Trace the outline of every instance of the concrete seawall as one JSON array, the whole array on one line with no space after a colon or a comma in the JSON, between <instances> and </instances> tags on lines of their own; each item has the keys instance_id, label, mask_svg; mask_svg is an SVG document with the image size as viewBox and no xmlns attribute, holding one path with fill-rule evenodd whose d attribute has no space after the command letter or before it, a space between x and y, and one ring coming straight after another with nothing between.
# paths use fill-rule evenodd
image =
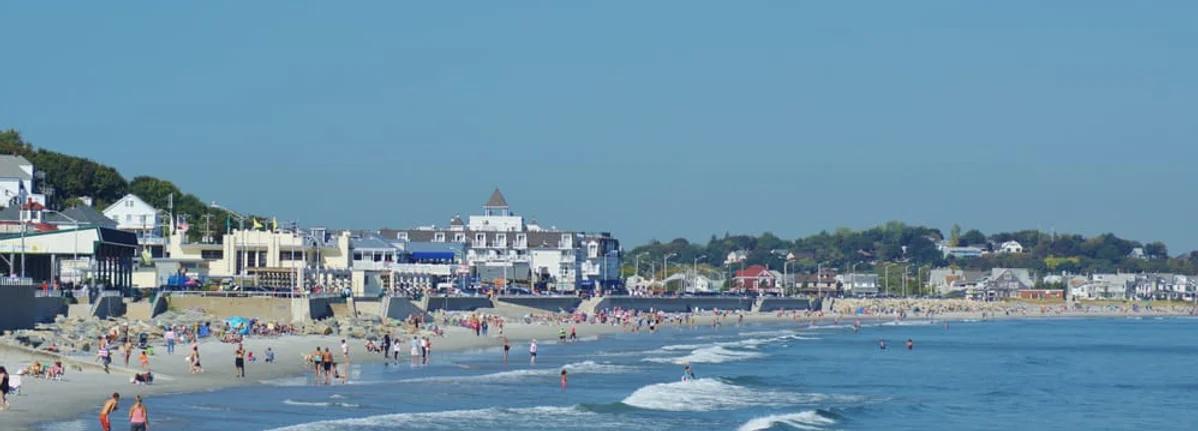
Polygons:
<instances>
[{"instance_id":1,"label":"concrete seawall","mask_svg":"<svg viewBox=\"0 0 1198 431\"><path fill-rule=\"evenodd\" d=\"M198 309L222 319L234 316L253 318L271 321L290 322L292 318L292 308L291 299L283 298L259 297L218 297L179 295L171 295L167 300L170 309L178 310L191 309Z\"/></svg>"},{"instance_id":2,"label":"concrete seawall","mask_svg":"<svg viewBox=\"0 0 1198 431\"><path fill-rule=\"evenodd\" d=\"M450 297L441 296L437 297L427 297L427 311L432 312L437 310L456 311L472 311L481 308L492 308L493 306L490 298L484 297Z\"/></svg>"},{"instance_id":3,"label":"concrete seawall","mask_svg":"<svg viewBox=\"0 0 1198 431\"><path fill-rule=\"evenodd\" d=\"M0 330L28 329L33 327L37 308L35 304L34 287L0 286Z\"/></svg>"},{"instance_id":4,"label":"concrete seawall","mask_svg":"<svg viewBox=\"0 0 1198 431\"><path fill-rule=\"evenodd\" d=\"M819 300L814 300L795 298L764 298L761 302L760 307L758 311L765 312L770 312L788 310L805 310L818 309Z\"/></svg>"},{"instance_id":5,"label":"concrete seawall","mask_svg":"<svg viewBox=\"0 0 1198 431\"><path fill-rule=\"evenodd\" d=\"M685 297L663 298L624 296L610 296L601 300L595 307L595 311L617 308L642 311L655 310L669 312L685 312L689 311L718 309L723 310L751 310L755 302L754 298L740 297Z\"/></svg>"},{"instance_id":6,"label":"concrete seawall","mask_svg":"<svg viewBox=\"0 0 1198 431\"><path fill-rule=\"evenodd\" d=\"M535 309L552 312L557 312L561 311L572 312L576 310L582 302L581 298L573 296L501 296L496 298L496 302L501 302Z\"/></svg>"},{"instance_id":7,"label":"concrete seawall","mask_svg":"<svg viewBox=\"0 0 1198 431\"><path fill-rule=\"evenodd\" d=\"M35 304L34 319L34 323L49 323L54 322L57 316L67 314L69 309L66 299L61 297L37 297L33 299Z\"/></svg>"},{"instance_id":8,"label":"concrete seawall","mask_svg":"<svg viewBox=\"0 0 1198 431\"><path fill-rule=\"evenodd\" d=\"M122 297L116 296L105 296L98 299L98 304L95 305L93 316L100 319L106 319L110 317L120 317L125 315L126 311L126 306Z\"/></svg>"},{"instance_id":9,"label":"concrete seawall","mask_svg":"<svg viewBox=\"0 0 1198 431\"><path fill-rule=\"evenodd\" d=\"M427 315L424 310L420 308L414 303L410 299L397 297L383 298L383 302L381 308L382 317L395 320L404 320L412 316L423 316Z\"/></svg>"}]
</instances>

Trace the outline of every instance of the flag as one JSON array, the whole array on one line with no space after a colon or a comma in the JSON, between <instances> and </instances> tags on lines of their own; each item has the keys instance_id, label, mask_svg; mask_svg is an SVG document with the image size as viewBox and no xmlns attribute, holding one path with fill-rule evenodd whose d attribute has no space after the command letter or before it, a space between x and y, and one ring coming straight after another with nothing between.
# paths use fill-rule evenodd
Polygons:
<instances>
[{"instance_id":1,"label":"flag","mask_svg":"<svg viewBox=\"0 0 1198 431\"><path fill-rule=\"evenodd\" d=\"M142 264L146 265L150 265L152 262L152 256L150 252L149 248L143 248L140 256Z\"/></svg>"},{"instance_id":2,"label":"flag","mask_svg":"<svg viewBox=\"0 0 1198 431\"><path fill-rule=\"evenodd\" d=\"M182 234L186 234L189 229L189 225L186 221L186 217L180 216L179 215L176 229L178 233Z\"/></svg>"},{"instance_id":3,"label":"flag","mask_svg":"<svg viewBox=\"0 0 1198 431\"><path fill-rule=\"evenodd\" d=\"M252 229L255 230L260 230L264 228L264 227L259 221L257 218L253 218L252 221Z\"/></svg>"},{"instance_id":4,"label":"flag","mask_svg":"<svg viewBox=\"0 0 1198 431\"><path fill-rule=\"evenodd\" d=\"M278 229L278 224L277 217L272 217L271 228L271 232L279 230Z\"/></svg>"}]
</instances>

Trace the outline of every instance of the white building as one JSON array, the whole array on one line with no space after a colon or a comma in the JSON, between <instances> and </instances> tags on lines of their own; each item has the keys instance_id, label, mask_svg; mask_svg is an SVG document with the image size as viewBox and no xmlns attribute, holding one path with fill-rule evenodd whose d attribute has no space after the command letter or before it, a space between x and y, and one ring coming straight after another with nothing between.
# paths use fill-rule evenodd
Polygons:
<instances>
[{"instance_id":1,"label":"white building","mask_svg":"<svg viewBox=\"0 0 1198 431\"><path fill-rule=\"evenodd\" d=\"M164 220L159 211L134 194L127 194L103 210L103 214L117 223L117 229L135 233L137 236L139 245L144 249L148 249L152 257L164 257L163 249L165 245L165 233L162 226L169 221Z\"/></svg>"},{"instance_id":2,"label":"white building","mask_svg":"<svg viewBox=\"0 0 1198 431\"><path fill-rule=\"evenodd\" d=\"M619 273L620 255L618 241L607 233L589 233L543 228L535 221L526 223L524 217L514 214L502 193L497 188L483 206L483 215L470 215L465 223L459 216L453 217L447 227L427 226L410 229L380 229L379 234L386 240L440 243L459 243L465 246L465 263L479 285L530 287L561 291L572 291L578 288L596 286L613 287L622 284Z\"/></svg>"},{"instance_id":3,"label":"white building","mask_svg":"<svg viewBox=\"0 0 1198 431\"><path fill-rule=\"evenodd\" d=\"M1002 243L999 248L999 252L1005 254L1019 254L1023 253L1024 249L1022 245L1018 241L1010 240Z\"/></svg>"},{"instance_id":4,"label":"white building","mask_svg":"<svg viewBox=\"0 0 1198 431\"><path fill-rule=\"evenodd\" d=\"M31 200L45 206L45 194L35 193L34 187L35 169L32 163L23 157L14 155L0 155L0 207L7 207L18 203L22 204Z\"/></svg>"}]
</instances>

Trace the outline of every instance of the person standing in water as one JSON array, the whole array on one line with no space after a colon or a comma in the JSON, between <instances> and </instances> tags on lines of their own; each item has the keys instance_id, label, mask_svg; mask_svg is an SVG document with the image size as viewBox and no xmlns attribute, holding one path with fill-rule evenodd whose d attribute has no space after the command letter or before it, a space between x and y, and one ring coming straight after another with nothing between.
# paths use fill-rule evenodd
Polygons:
<instances>
[{"instance_id":1,"label":"person standing in water","mask_svg":"<svg viewBox=\"0 0 1198 431\"><path fill-rule=\"evenodd\" d=\"M912 339L908 339L906 342L906 348L909 350L913 350L913 348L914 344Z\"/></svg>"},{"instance_id":2,"label":"person standing in water","mask_svg":"<svg viewBox=\"0 0 1198 431\"><path fill-rule=\"evenodd\" d=\"M135 403L131 408L129 413L130 427L131 431L148 431L148 412L143 403L140 395L135 396L135 397Z\"/></svg>"},{"instance_id":3,"label":"person standing in water","mask_svg":"<svg viewBox=\"0 0 1198 431\"><path fill-rule=\"evenodd\" d=\"M538 348L537 342L535 338L531 340L529 347L530 361L530 365L535 366Z\"/></svg>"},{"instance_id":4,"label":"person standing in water","mask_svg":"<svg viewBox=\"0 0 1198 431\"><path fill-rule=\"evenodd\" d=\"M113 412L119 409L119 401L120 397L119 393L114 392L109 400L107 400L100 411L99 416L99 420L102 431L111 431L111 424L108 416Z\"/></svg>"},{"instance_id":5,"label":"person standing in water","mask_svg":"<svg viewBox=\"0 0 1198 431\"><path fill-rule=\"evenodd\" d=\"M561 390L565 391L568 386L568 376L567 369L563 368L560 375L560 384Z\"/></svg>"},{"instance_id":6,"label":"person standing in water","mask_svg":"<svg viewBox=\"0 0 1198 431\"><path fill-rule=\"evenodd\" d=\"M683 372L682 381L688 381L695 380L695 375L693 369L690 364L685 364Z\"/></svg>"},{"instance_id":7,"label":"person standing in water","mask_svg":"<svg viewBox=\"0 0 1198 431\"><path fill-rule=\"evenodd\" d=\"M509 353L511 346L509 339L505 336L503 336L503 356L504 364L507 365L508 361Z\"/></svg>"},{"instance_id":8,"label":"person standing in water","mask_svg":"<svg viewBox=\"0 0 1198 431\"><path fill-rule=\"evenodd\" d=\"M880 350L886 350L886 344L885 340L879 340L879 344Z\"/></svg>"}]
</instances>

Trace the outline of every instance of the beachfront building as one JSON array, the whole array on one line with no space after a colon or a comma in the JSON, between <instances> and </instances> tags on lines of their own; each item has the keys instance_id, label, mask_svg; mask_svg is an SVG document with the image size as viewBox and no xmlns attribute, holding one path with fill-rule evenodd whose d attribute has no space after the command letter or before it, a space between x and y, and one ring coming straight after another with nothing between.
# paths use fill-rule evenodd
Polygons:
<instances>
[{"instance_id":1,"label":"beachfront building","mask_svg":"<svg viewBox=\"0 0 1198 431\"><path fill-rule=\"evenodd\" d=\"M928 283L939 295L949 295L955 292L962 292L976 289L979 283L983 278L985 273L981 271L970 270L966 270L950 267L944 268L934 268L929 273Z\"/></svg>"},{"instance_id":2,"label":"beachfront building","mask_svg":"<svg viewBox=\"0 0 1198 431\"><path fill-rule=\"evenodd\" d=\"M385 239L406 242L445 243L461 244L465 252L464 261L473 283L480 287L518 288L539 291L572 292L580 289L613 288L623 285L619 272L620 258L619 242L607 232L595 233L560 230L553 227L543 227L535 221L526 222L524 217L514 214L503 193L496 189L484 204L482 214L470 216L465 220L458 216L451 218L448 226L427 226L405 229L380 228L379 234Z\"/></svg>"},{"instance_id":3,"label":"beachfront building","mask_svg":"<svg viewBox=\"0 0 1198 431\"><path fill-rule=\"evenodd\" d=\"M842 285L847 294L858 297L873 297L879 295L879 278L878 274L868 273L850 273L836 276L836 281Z\"/></svg>"},{"instance_id":4,"label":"beachfront building","mask_svg":"<svg viewBox=\"0 0 1198 431\"><path fill-rule=\"evenodd\" d=\"M160 258L164 256L165 242L164 226L167 221L160 215L161 211L148 204L141 198L133 194L127 194L103 210L103 215L116 223L118 229L134 233L137 237L141 248L148 251L153 258Z\"/></svg>"},{"instance_id":5,"label":"beachfront building","mask_svg":"<svg viewBox=\"0 0 1198 431\"><path fill-rule=\"evenodd\" d=\"M709 293L718 291L724 283L724 280L709 277L701 273L697 273L693 269L683 272L675 273L666 278L664 282L667 290L676 292L699 293Z\"/></svg>"},{"instance_id":6,"label":"beachfront building","mask_svg":"<svg viewBox=\"0 0 1198 431\"><path fill-rule=\"evenodd\" d=\"M780 284L778 278L766 267L762 265L750 265L749 267L736 271L733 279L732 290L743 292L764 293L778 293Z\"/></svg>"},{"instance_id":7,"label":"beachfront building","mask_svg":"<svg viewBox=\"0 0 1198 431\"><path fill-rule=\"evenodd\" d=\"M1092 275L1083 283L1070 286L1070 297L1081 300L1124 300L1135 296L1136 278L1135 274L1117 274L1097 273Z\"/></svg>"},{"instance_id":8,"label":"beachfront building","mask_svg":"<svg viewBox=\"0 0 1198 431\"><path fill-rule=\"evenodd\" d=\"M1034 279L1027 268L993 268L990 273L981 280L976 287L967 290L967 294L971 299L988 300L997 300L1018 297L1021 290L1033 290L1035 286Z\"/></svg>"},{"instance_id":9,"label":"beachfront building","mask_svg":"<svg viewBox=\"0 0 1198 431\"><path fill-rule=\"evenodd\" d=\"M132 278L136 241L132 234L114 229L115 224L88 207L76 207L60 212L47 209L35 200L29 200L24 205L8 207L0 211L0 273L7 275L13 282L42 283L52 286L64 283L83 283L112 288L126 288L132 285Z\"/></svg>"},{"instance_id":10,"label":"beachfront building","mask_svg":"<svg viewBox=\"0 0 1198 431\"><path fill-rule=\"evenodd\" d=\"M16 155L0 155L0 207L9 207L18 206L30 202L34 202L40 205L46 205L45 194L35 192L35 179L38 173L32 163L23 157Z\"/></svg>"},{"instance_id":11,"label":"beachfront building","mask_svg":"<svg viewBox=\"0 0 1198 431\"><path fill-rule=\"evenodd\" d=\"M330 233L325 228L312 228L307 231L295 230L262 230L236 229L224 235L218 243L184 243L181 237L167 241L170 259L192 262L203 262L209 277L228 280L240 286L252 286L276 289L292 289L330 291L338 291L351 287L351 232Z\"/></svg>"},{"instance_id":12,"label":"beachfront building","mask_svg":"<svg viewBox=\"0 0 1198 431\"><path fill-rule=\"evenodd\" d=\"M810 295L835 295L843 292L844 286L837 275L837 271L833 268L819 268L818 273L800 273L790 274L788 282L791 286L797 288L799 293Z\"/></svg>"}]
</instances>

